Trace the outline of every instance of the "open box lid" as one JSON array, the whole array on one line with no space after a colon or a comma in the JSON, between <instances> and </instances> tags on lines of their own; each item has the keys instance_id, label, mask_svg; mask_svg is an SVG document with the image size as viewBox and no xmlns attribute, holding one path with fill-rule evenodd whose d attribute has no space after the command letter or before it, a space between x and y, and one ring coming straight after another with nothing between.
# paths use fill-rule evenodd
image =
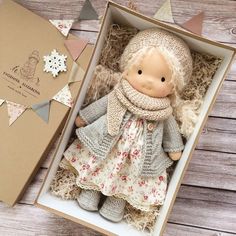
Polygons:
<instances>
[{"instance_id":1,"label":"open box lid","mask_svg":"<svg viewBox=\"0 0 236 236\"><path fill-rule=\"evenodd\" d=\"M49 150L56 137L62 129L68 114L70 107L51 99L67 85L73 61L69 53L64 45L65 37L48 21L38 16L14 2L9 0L4 0L0 2L0 26L1 30L0 39L0 97L4 102L0 107L0 131L1 135L0 140L0 200L13 205L21 195ZM39 104L45 101L50 101L49 118L48 124L31 109L25 110L12 125L9 125L9 102L13 102L31 108L32 105ZM59 53L67 56L66 62L67 72L61 72L58 76L54 78L51 73L47 73L43 71L44 67L43 57L50 54L55 48ZM88 44L87 46L77 61L84 71L86 70L93 46ZM81 86L81 82L69 84L69 86L73 99L78 92ZM19 112L14 106L12 111Z\"/></svg>"}]
</instances>

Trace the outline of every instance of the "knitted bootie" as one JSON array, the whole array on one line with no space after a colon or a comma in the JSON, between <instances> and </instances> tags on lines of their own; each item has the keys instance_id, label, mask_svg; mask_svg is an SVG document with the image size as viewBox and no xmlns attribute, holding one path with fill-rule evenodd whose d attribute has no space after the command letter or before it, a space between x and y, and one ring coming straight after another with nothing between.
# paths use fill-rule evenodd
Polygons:
<instances>
[{"instance_id":1,"label":"knitted bootie","mask_svg":"<svg viewBox=\"0 0 236 236\"><path fill-rule=\"evenodd\" d=\"M113 197L109 196L111 197L107 197L104 203L99 211L100 214L105 218L113 222L118 222L122 220L124 215L124 210L126 202L125 200L119 198Z\"/></svg>"},{"instance_id":2,"label":"knitted bootie","mask_svg":"<svg viewBox=\"0 0 236 236\"><path fill-rule=\"evenodd\" d=\"M89 211L98 211L98 205L100 200L101 194L100 192L93 190L85 190L83 189L77 199L78 202L81 208L82 208Z\"/></svg>"}]
</instances>

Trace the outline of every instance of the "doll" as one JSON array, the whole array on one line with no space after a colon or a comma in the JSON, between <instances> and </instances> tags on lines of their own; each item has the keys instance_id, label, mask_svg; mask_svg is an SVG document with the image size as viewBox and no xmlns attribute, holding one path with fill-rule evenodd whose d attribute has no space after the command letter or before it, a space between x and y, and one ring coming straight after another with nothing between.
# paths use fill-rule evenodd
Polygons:
<instances>
[{"instance_id":1,"label":"doll","mask_svg":"<svg viewBox=\"0 0 236 236\"><path fill-rule=\"evenodd\" d=\"M116 223L122 220L126 202L142 211L151 211L158 205L163 205L167 188L167 176L166 169L176 161L180 159L184 145L172 112L171 99L175 98L175 93L180 93L184 86L188 81L192 72L192 60L189 48L184 41L173 34L162 29L154 28L141 31L130 40L123 53L120 60L120 69L122 76L115 88L107 95L81 110L75 122L77 138L64 153L64 160L76 170L78 174L76 184L82 189L77 199L79 206L88 211L97 211L105 218ZM98 206L102 195L107 196L100 209Z\"/></svg>"}]
</instances>

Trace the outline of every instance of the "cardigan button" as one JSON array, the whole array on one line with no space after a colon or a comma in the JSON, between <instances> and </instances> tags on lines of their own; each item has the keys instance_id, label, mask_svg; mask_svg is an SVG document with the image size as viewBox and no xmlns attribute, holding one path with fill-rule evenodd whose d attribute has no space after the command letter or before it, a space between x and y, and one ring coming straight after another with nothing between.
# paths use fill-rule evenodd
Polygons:
<instances>
[{"instance_id":1,"label":"cardigan button","mask_svg":"<svg viewBox=\"0 0 236 236\"><path fill-rule=\"evenodd\" d=\"M152 123L148 123L147 128L149 131L153 131L154 128L154 124Z\"/></svg>"}]
</instances>

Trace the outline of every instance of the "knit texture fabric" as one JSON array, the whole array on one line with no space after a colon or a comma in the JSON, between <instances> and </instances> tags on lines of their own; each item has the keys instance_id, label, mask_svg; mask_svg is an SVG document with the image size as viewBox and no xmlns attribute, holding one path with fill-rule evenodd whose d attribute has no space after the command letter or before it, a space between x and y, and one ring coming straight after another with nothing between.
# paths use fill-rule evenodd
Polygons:
<instances>
[{"instance_id":1,"label":"knit texture fabric","mask_svg":"<svg viewBox=\"0 0 236 236\"><path fill-rule=\"evenodd\" d=\"M118 134L124 116L127 110L141 118L151 121L158 121L167 119L171 115L172 111L172 107L170 105L170 101L168 97L162 98L153 98L141 93L132 87L126 79L122 79L115 88L108 96L108 107L107 111L108 129L109 134L113 136Z\"/></svg>"},{"instance_id":2,"label":"knit texture fabric","mask_svg":"<svg viewBox=\"0 0 236 236\"><path fill-rule=\"evenodd\" d=\"M122 220L123 218L125 209L126 201L122 199L110 196L108 197L107 197L103 205L99 211L100 214L107 219L113 222L118 222Z\"/></svg>"},{"instance_id":3,"label":"knit texture fabric","mask_svg":"<svg viewBox=\"0 0 236 236\"><path fill-rule=\"evenodd\" d=\"M123 71L129 66L129 62L135 55L138 51L146 47L150 48L153 47L158 48L166 58L168 62L170 62L177 73L178 80L177 86L180 91L183 87L188 82L191 76L192 72L192 64L193 64L191 55L190 50L187 44L180 38L172 33L167 31L163 29L155 28L145 30L141 31L132 38L126 47L121 57L120 64L120 70Z\"/></svg>"},{"instance_id":4,"label":"knit texture fabric","mask_svg":"<svg viewBox=\"0 0 236 236\"><path fill-rule=\"evenodd\" d=\"M143 154L145 158L142 169L141 175L146 176L158 176L167 168L172 164L172 160L166 155L166 152L178 152L184 149L182 138L179 132L178 126L172 113L168 118L162 121L149 121L144 118L144 133L143 131L144 139ZM112 137L108 132L107 121L108 94L106 96L91 104L84 109L80 110L79 115L85 120L88 125L77 129L76 132L78 138L89 150L91 154L102 160L107 158L107 157L116 144L123 132L125 125L133 114L129 111L127 111L122 121L119 134ZM152 132L147 128L152 126ZM158 142L152 142L155 140L161 140Z\"/></svg>"},{"instance_id":5,"label":"knit texture fabric","mask_svg":"<svg viewBox=\"0 0 236 236\"><path fill-rule=\"evenodd\" d=\"M80 194L77 200L81 208L82 208L89 211L98 211L98 206L101 196L101 192L93 190L89 190L83 189Z\"/></svg>"}]
</instances>

